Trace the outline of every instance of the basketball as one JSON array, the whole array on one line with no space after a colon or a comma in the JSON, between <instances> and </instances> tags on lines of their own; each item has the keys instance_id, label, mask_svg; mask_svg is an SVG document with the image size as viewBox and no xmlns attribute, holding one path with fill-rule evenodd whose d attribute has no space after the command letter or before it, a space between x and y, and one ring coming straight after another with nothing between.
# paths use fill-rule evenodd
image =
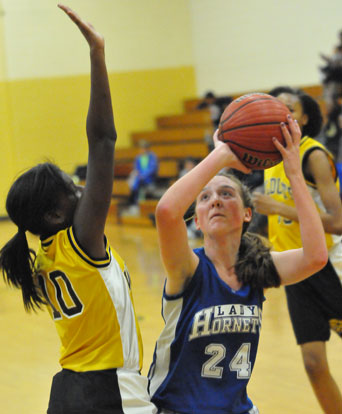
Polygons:
<instances>
[{"instance_id":1,"label":"basketball","mask_svg":"<svg viewBox=\"0 0 342 414\"><path fill-rule=\"evenodd\" d=\"M276 137L284 147L285 143L281 130L280 123L283 122L288 126L287 117L290 112L286 106L276 98L270 95L262 93L253 93L239 97L226 107L220 119L218 138L222 141L227 143L231 149L245 166L251 169L258 170L263 170L271 167L282 161L282 156L273 143L272 138Z\"/></svg>"}]
</instances>

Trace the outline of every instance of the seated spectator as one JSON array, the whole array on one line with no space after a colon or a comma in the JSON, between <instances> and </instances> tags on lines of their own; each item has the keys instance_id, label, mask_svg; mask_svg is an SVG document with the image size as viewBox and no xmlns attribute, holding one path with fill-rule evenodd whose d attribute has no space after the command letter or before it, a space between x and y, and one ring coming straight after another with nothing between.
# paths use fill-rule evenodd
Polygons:
<instances>
[{"instance_id":1,"label":"seated spectator","mask_svg":"<svg viewBox=\"0 0 342 414\"><path fill-rule=\"evenodd\" d=\"M150 149L150 144L143 140L139 142L140 152L135 159L134 168L129 177L129 185L131 191L129 199L129 204L132 206L137 206L139 199L144 198L147 191L153 187L155 183L157 175L158 169L158 161L157 157Z\"/></svg>"},{"instance_id":2,"label":"seated spectator","mask_svg":"<svg viewBox=\"0 0 342 414\"><path fill-rule=\"evenodd\" d=\"M187 157L182 163L180 167L179 175L178 176L179 178L183 176L193 168L197 165L196 160L190 157Z\"/></svg>"},{"instance_id":3,"label":"seated spectator","mask_svg":"<svg viewBox=\"0 0 342 414\"><path fill-rule=\"evenodd\" d=\"M334 110L336 104L339 99L342 98L342 31L338 32L339 43L335 47L332 55L328 56L324 54L320 54L320 57L325 61L325 65L320 68L323 86L323 93L326 106L326 110L329 117L330 112Z\"/></svg>"},{"instance_id":4,"label":"seated spectator","mask_svg":"<svg viewBox=\"0 0 342 414\"><path fill-rule=\"evenodd\" d=\"M209 109L214 129L217 129L219 124L221 115L226 107L232 100L232 98L228 96L220 97L216 97L213 92L209 91L206 94L203 100L197 105L196 109Z\"/></svg>"}]
</instances>

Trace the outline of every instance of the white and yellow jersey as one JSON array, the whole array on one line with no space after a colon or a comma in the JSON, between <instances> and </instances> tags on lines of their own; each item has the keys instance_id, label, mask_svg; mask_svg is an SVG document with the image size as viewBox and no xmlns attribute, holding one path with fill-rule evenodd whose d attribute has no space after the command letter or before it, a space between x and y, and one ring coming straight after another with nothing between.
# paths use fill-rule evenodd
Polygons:
<instances>
[{"instance_id":1,"label":"white and yellow jersey","mask_svg":"<svg viewBox=\"0 0 342 414\"><path fill-rule=\"evenodd\" d=\"M277 215L268 215L268 225L269 239L275 250L280 251L302 247L299 223ZM280 202L290 206L295 206L289 181L285 174L283 161L275 166L264 171L264 183L265 193ZM336 168L334 164L333 157L325 147L321 143L314 139L307 137L302 137L300 144L300 155L302 168L307 156L315 149L319 149L327 153L336 187L339 193L340 184ZM342 259L341 236L327 233L325 234L328 250L329 248L329 258L340 278L342 279ZM306 177L306 183L312 196L317 208L321 213L326 211L315 183Z\"/></svg>"},{"instance_id":2,"label":"white and yellow jersey","mask_svg":"<svg viewBox=\"0 0 342 414\"><path fill-rule=\"evenodd\" d=\"M60 363L62 367L78 372L116 368L121 367L136 370L142 369L142 340L134 308L129 274L123 261L118 254L106 244L106 258L96 259L89 257L79 244L76 239L72 228L68 228L46 239L41 241L37 256L37 265L39 283L49 303L48 309L55 322L61 342L61 354Z\"/></svg>"}]
</instances>

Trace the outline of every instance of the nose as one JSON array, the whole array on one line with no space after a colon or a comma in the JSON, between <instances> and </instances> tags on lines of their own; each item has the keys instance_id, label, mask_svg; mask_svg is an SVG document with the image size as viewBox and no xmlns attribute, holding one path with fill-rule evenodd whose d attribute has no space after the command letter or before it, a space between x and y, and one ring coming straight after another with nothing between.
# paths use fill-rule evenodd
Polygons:
<instances>
[{"instance_id":1,"label":"nose","mask_svg":"<svg viewBox=\"0 0 342 414\"><path fill-rule=\"evenodd\" d=\"M211 202L212 202L212 207L216 207L221 206L221 201L218 195L219 194L214 193L216 194L213 194Z\"/></svg>"}]
</instances>

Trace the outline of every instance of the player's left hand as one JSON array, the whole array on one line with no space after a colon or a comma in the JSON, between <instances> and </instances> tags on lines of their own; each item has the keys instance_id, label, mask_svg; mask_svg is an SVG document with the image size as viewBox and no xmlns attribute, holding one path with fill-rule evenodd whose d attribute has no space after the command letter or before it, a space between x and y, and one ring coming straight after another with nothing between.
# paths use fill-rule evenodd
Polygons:
<instances>
[{"instance_id":1,"label":"player's left hand","mask_svg":"<svg viewBox=\"0 0 342 414\"><path fill-rule=\"evenodd\" d=\"M293 119L291 115L288 115L288 119L289 129L286 127L285 123L281 123L280 127L286 144L284 147L275 137L273 140L274 144L281 154L283 159L284 166L285 172L288 177L299 172L301 167L300 162L299 146L301 138L301 131L297 121Z\"/></svg>"},{"instance_id":2,"label":"player's left hand","mask_svg":"<svg viewBox=\"0 0 342 414\"><path fill-rule=\"evenodd\" d=\"M91 49L104 49L104 39L102 35L95 30L93 26L89 23L84 21L83 19L79 17L77 13L67 6L58 3L58 7L66 13L72 21L76 24L83 35L87 41Z\"/></svg>"}]
</instances>

